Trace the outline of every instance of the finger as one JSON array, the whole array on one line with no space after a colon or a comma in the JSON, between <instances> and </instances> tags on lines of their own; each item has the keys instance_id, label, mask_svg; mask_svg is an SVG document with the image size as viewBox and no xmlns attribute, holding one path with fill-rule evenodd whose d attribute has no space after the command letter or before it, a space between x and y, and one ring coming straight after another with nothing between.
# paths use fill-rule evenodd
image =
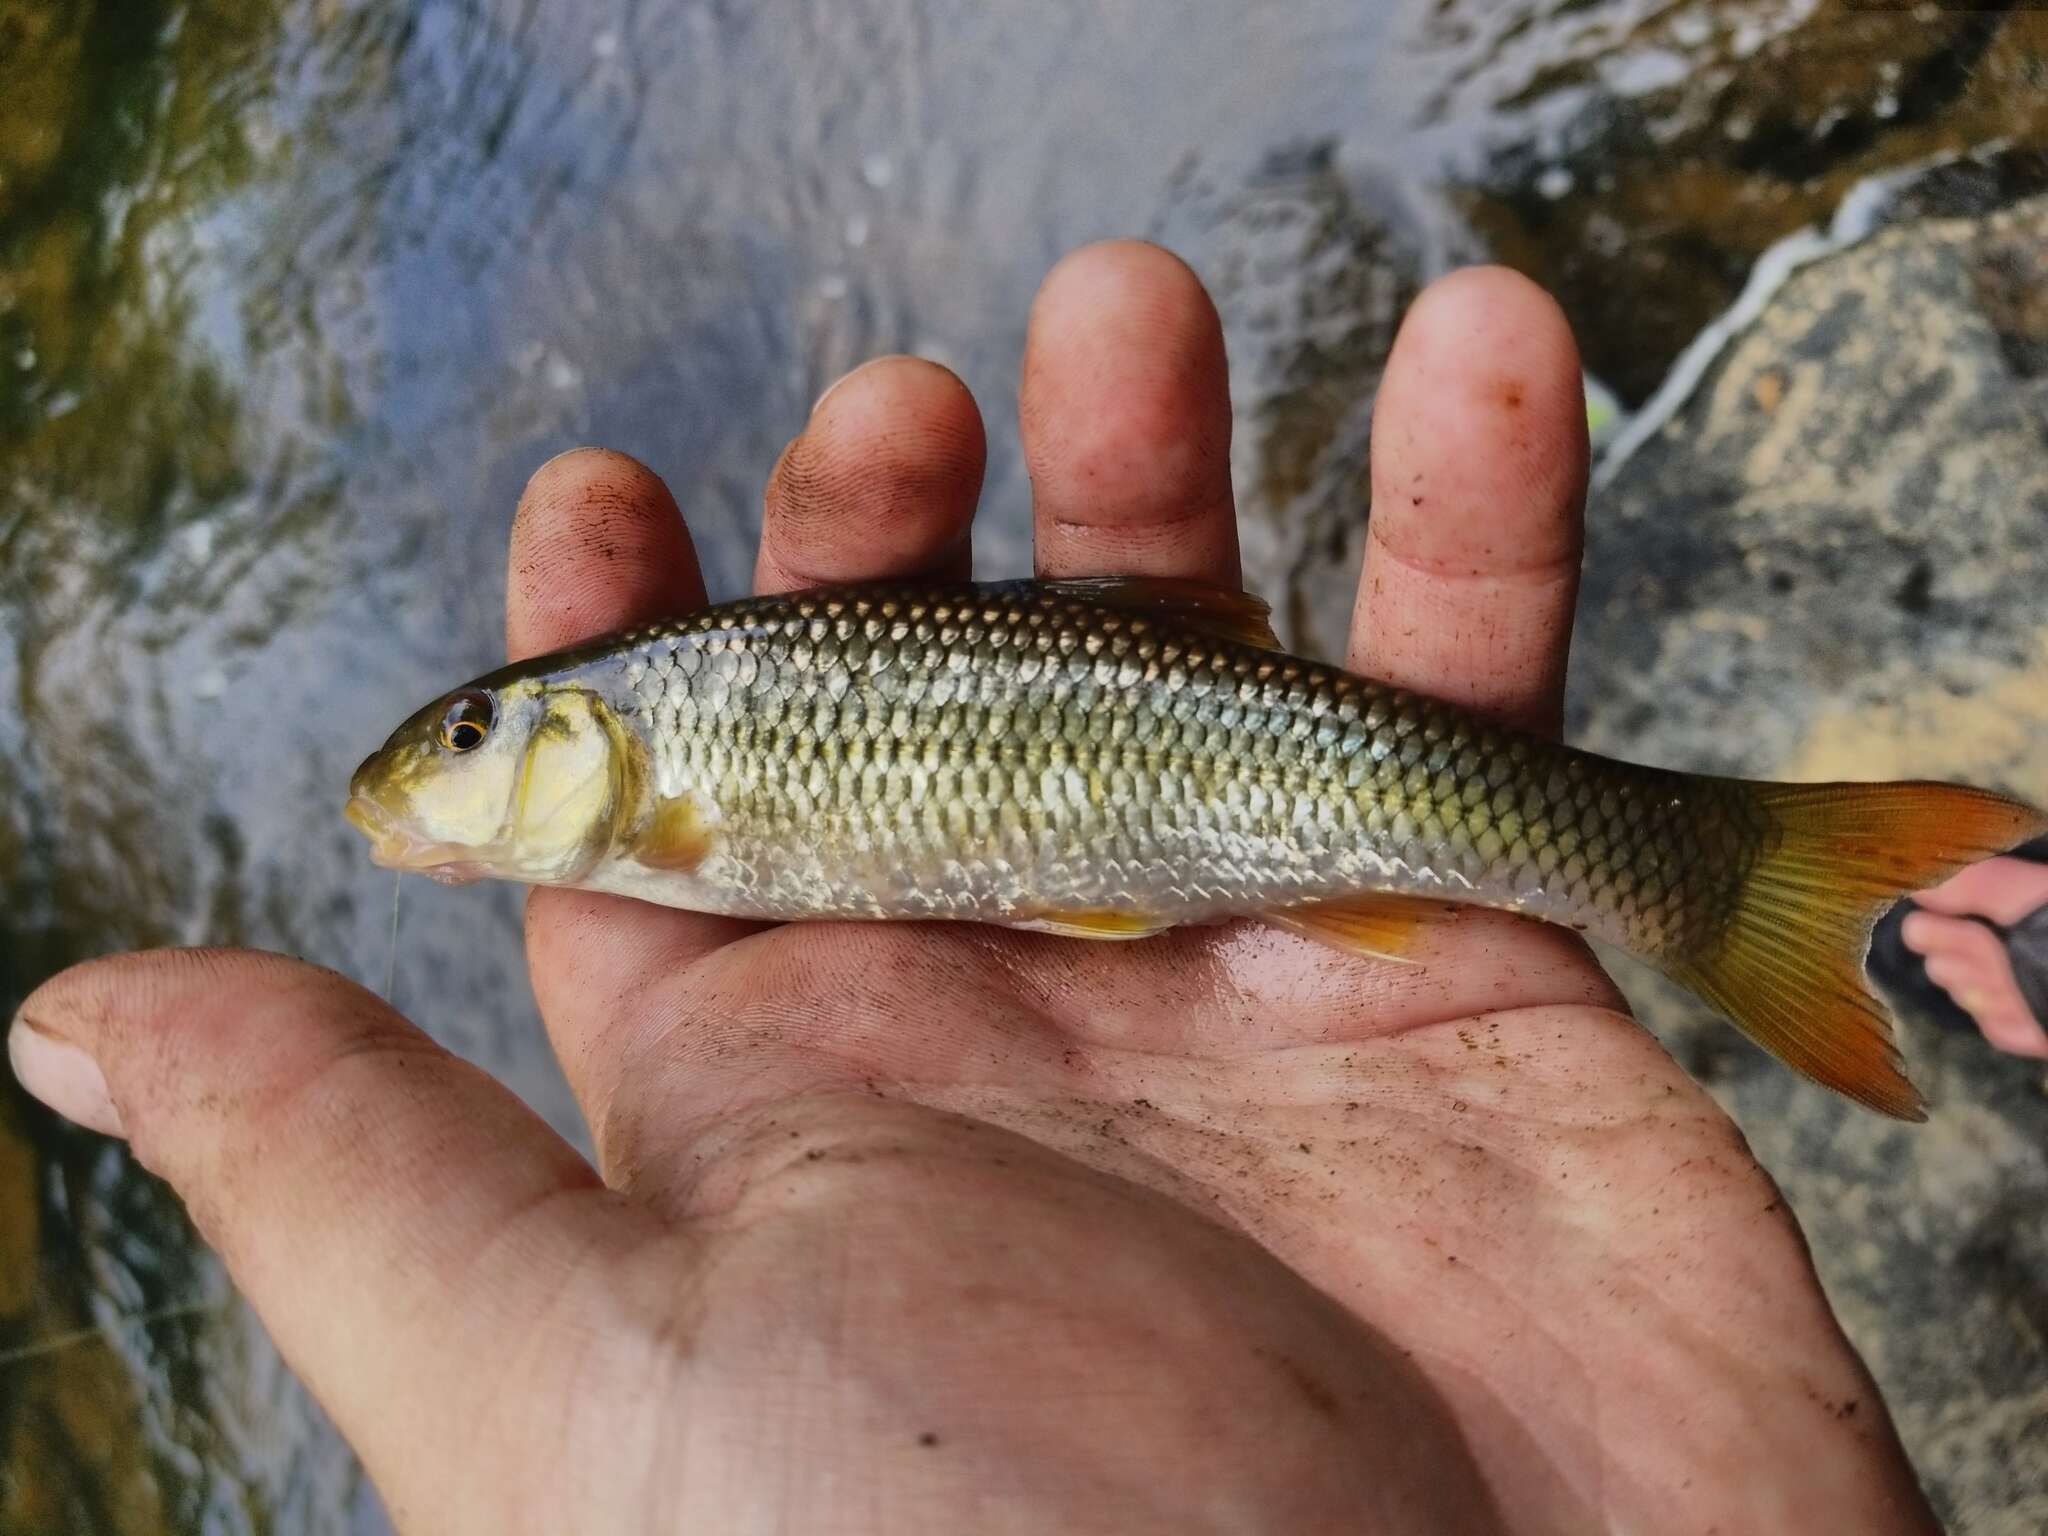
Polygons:
<instances>
[{"instance_id":1,"label":"finger","mask_svg":"<svg viewBox=\"0 0 2048 1536\"><path fill-rule=\"evenodd\" d=\"M555 457L535 472L522 495L511 535L506 619L508 656L515 660L571 645L633 624L686 612L704 604L704 588L692 545L673 498L658 476L630 456L584 447Z\"/></svg>"},{"instance_id":2,"label":"finger","mask_svg":"<svg viewBox=\"0 0 2048 1536\"><path fill-rule=\"evenodd\" d=\"M1466 705L1518 727L1554 733L1561 717L1565 663L1579 568L1588 449L1580 363L1568 325L1554 301L1531 282L1502 268L1474 268L1442 278L1419 297L1400 329L1379 393L1371 447L1373 492L1366 560L1349 652L1354 667L1403 686Z\"/></svg>"},{"instance_id":3,"label":"finger","mask_svg":"<svg viewBox=\"0 0 2048 1536\"><path fill-rule=\"evenodd\" d=\"M1222 329L1214 306L1193 271L1163 249L1125 239L1086 247L1063 259L1046 278L1032 309L1020 391L1021 437L1033 488L1037 568L1045 576L1137 574L1200 578L1235 587L1239 568L1229 462L1231 417Z\"/></svg>"},{"instance_id":4,"label":"finger","mask_svg":"<svg viewBox=\"0 0 2048 1536\"><path fill-rule=\"evenodd\" d=\"M566 889L535 889L526 904L525 933L530 978L551 1045L587 1123L595 1129L604 1123L623 1067L644 1031L667 1023L660 1013L665 984L690 987L693 968L715 951L762 930L766 924L668 908L620 896Z\"/></svg>"},{"instance_id":5,"label":"finger","mask_svg":"<svg viewBox=\"0 0 2048 1536\"><path fill-rule=\"evenodd\" d=\"M1914 896L1916 904L1930 911L1960 916L1979 915L2003 926L2011 926L2031 913L2048 905L2048 864L2000 856L1970 865L1937 887Z\"/></svg>"},{"instance_id":6,"label":"finger","mask_svg":"<svg viewBox=\"0 0 2048 1536\"><path fill-rule=\"evenodd\" d=\"M549 1357L539 1338L557 1326L554 1299L594 1247L624 1239L623 1221L588 1166L507 1090L443 1050L369 994L334 974L275 956L214 950L135 954L87 964L48 982L26 999L9 1044L26 1086L40 1097L52 1090L39 1065L68 1050L72 1077L56 1086L57 1109L98 1082L106 1115L126 1131L138 1158L175 1188L292 1365L328 1409L395 1507L410 1508L426 1528L453 1528L428 1514L463 1496L476 1425L505 1422L495 1401L511 1362Z\"/></svg>"},{"instance_id":7,"label":"finger","mask_svg":"<svg viewBox=\"0 0 2048 1536\"><path fill-rule=\"evenodd\" d=\"M1969 1013L1989 1043L2009 1053L2037 1057L2048 1056L2048 1032L2032 1014L2014 976L2010 956L2000 938L1979 922L1916 912L1903 924L1902 935L1909 947L1924 955L1926 975Z\"/></svg>"},{"instance_id":8,"label":"finger","mask_svg":"<svg viewBox=\"0 0 2048 1536\"><path fill-rule=\"evenodd\" d=\"M508 654L516 658L557 649L621 628L694 609L706 601L702 580L686 527L667 488L653 472L624 454L581 448L553 459L536 472L523 494L511 535L507 608ZM646 976L679 968L752 926L596 893L537 887L529 896L526 918L528 962L535 993L554 1048L587 1113L592 1052L610 1048L611 1015L602 1012L602 998L641 986Z\"/></svg>"},{"instance_id":9,"label":"finger","mask_svg":"<svg viewBox=\"0 0 2048 1536\"><path fill-rule=\"evenodd\" d=\"M1906 947L1924 958L1936 954L1957 930L1980 926L1962 919L1932 916L1926 913L1915 911L1906 916L1900 927L1900 937Z\"/></svg>"},{"instance_id":10,"label":"finger","mask_svg":"<svg viewBox=\"0 0 2048 1536\"><path fill-rule=\"evenodd\" d=\"M822 396L803 432L787 446L768 479L755 587L764 594L835 583L924 575L964 580L969 568L969 529L985 472L985 435L979 412L964 383L938 364L911 357L883 357L852 371Z\"/></svg>"}]
</instances>

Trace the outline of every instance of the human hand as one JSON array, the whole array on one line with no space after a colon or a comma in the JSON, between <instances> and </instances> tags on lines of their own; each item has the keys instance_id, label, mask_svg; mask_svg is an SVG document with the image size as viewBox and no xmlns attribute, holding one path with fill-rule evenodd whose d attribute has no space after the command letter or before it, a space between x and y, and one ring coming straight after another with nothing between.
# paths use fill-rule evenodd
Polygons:
<instances>
[{"instance_id":1,"label":"human hand","mask_svg":"<svg viewBox=\"0 0 2048 1536\"><path fill-rule=\"evenodd\" d=\"M2040 1017L2022 989L2007 942L1980 918L2008 929L2048 907L2048 865L2001 856L1967 867L1937 887L1914 897L1919 910L1907 916L1899 933L1906 946L1923 957L1928 977L1972 1017L1987 1040L1997 1048L2017 1055L2048 1058L2048 1020Z\"/></svg>"},{"instance_id":2,"label":"human hand","mask_svg":"<svg viewBox=\"0 0 2048 1536\"><path fill-rule=\"evenodd\" d=\"M1465 913L1424 938L1417 967L1358 960L1250 922L1109 946L966 925L750 925L587 894L541 889L527 908L531 974L552 1041L595 1134L595 1171L502 1089L341 978L272 957L214 952L133 956L80 967L35 992L11 1041L25 1082L74 1116L129 1134L138 1156L177 1186L291 1362L335 1415L406 1530L1201 1531L1933 1530L1880 1402L1827 1310L1796 1227L1728 1121L1637 1026L1576 938L1496 914ZM1539 730L1557 727L1587 464L1577 356L1555 305L1519 278L1486 269L1446 278L1417 303L1388 366L1375 428L1372 535L1350 649L1353 666ZM1058 267L1034 306L1021 403L1041 572L1237 577L1222 343L1214 311L1187 270L1148 246L1087 249ZM770 476L756 584L766 589L887 576L964 574L984 455L981 422L963 386L932 364L886 358L832 390ZM661 484L631 460L581 451L536 474L512 534L509 646L523 656L704 600L685 531Z\"/></svg>"}]
</instances>

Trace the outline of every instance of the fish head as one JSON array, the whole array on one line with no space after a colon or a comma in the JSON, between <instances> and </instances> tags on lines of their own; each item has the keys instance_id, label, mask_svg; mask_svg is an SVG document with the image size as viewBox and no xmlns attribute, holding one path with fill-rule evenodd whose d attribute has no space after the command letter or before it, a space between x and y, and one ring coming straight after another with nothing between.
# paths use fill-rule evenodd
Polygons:
<instances>
[{"instance_id":1,"label":"fish head","mask_svg":"<svg viewBox=\"0 0 2048 1536\"><path fill-rule=\"evenodd\" d=\"M353 774L345 815L372 843L372 860L383 866L423 873L450 885L489 876L542 884L573 883L609 851L625 808L628 760L621 730L609 706L594 692L574 684L498 675L443 696L413 714Z\"/></svg>"}]
</instances>

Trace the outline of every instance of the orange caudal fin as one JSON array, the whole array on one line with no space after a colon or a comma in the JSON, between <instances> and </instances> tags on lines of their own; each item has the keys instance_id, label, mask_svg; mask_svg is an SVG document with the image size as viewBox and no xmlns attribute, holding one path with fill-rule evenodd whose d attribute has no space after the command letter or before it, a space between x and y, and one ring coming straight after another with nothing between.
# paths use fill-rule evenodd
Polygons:
<instances>
[{"instance_id":1,"label":"orange caudal fin","mask_svg":"<svg viewBox=\"0 0 2048 1536\"><path fill-rule=\"evenodd\" d=\"M2048 818L2033 807L1991 792L1944 784L1749 785L1773 833L1738 892L1723 931L1711 948L1665 966L1671 975L1725 1013L1738 1027L1790 1067L1872 1108L1902 1119L1923 1119L1923 1100L1905 1074L1886 1010L1871 990L1864 966L1874 924L1897 900L1980 858L1999 853L2048 829Z\"/></svg>"}]
</instances>

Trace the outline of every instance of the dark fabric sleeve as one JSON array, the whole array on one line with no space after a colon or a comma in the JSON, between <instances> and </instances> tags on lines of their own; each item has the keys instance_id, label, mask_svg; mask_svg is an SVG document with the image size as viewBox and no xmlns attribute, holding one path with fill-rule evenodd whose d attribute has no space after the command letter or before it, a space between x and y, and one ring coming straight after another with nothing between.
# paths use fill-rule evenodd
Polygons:
<instances>
[{"instance_id":1,"label":"dark fabric sleeve","mask_svg":"<svg viewBox=\"0 0 2048 1536\"><path fill-rule=\"evenodd\" d=\"M2048 907L2043 907L2026 916L2006 931L2005 942L2020 992L2035 1020L2048 1028Z\"/></svg>"}]
</instances>

